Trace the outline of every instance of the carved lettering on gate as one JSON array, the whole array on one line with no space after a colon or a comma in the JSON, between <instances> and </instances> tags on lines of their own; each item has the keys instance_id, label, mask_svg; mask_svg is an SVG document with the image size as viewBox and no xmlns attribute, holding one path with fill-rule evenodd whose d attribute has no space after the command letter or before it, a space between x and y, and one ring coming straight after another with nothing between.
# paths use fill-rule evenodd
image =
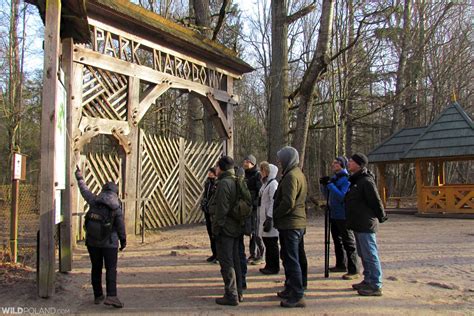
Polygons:
<instances>
[{"instance_id":1,"label":"carved lettering on gate","mask_svg":"<svg viewBox=\"0 0 474 316\"><path fill-rule=\"evenodd\" d=\"M176 77L205 85L215 89L221 89L222 83L225 77L224 73L216 69L211 69L205 66L184 58L182 55L179 57L168 51L163 51L149 43L143 43L132 36L129 39L126 34L116 34L110 31L91 24L91 32L93 39L91 49L102 54L140 65L148 66L153 69Z\"/></svg>"}]
</instances>

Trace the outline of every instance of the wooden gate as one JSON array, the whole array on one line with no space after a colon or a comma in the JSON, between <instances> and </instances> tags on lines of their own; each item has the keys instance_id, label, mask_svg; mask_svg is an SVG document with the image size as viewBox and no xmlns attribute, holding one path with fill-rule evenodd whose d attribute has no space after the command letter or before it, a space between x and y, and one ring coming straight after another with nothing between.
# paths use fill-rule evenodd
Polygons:
<instances>
[{"instance_id":1,"label":"wooden gate","mask_svg":"<svg viewBox=\"0 0 474 316\"><path fill-rule=\"evenodd\" d=\"M89 153L83 157L82 171L85 182L91 191L96 194L100 193L102 187L106 182L113 181L119 186L119 196L123 197L122 186L122 158L117 154ZM76 240L82 240L85 238L85 234L83 230L83 222L85 213L87 212L89 208L87 203L81 197L80 199L81 203L80 212L75 215L79 218L76 222L78 226L75 231L77 231Z\"/></svg>"},{"instance_id":2,"label":"wooden gate","mask_svg":"<svg viewBox=\"0 0 474 316\"><path fill-rule=\"evenodd\" d=\"M145 229L149 230L181 224L195 223L201 221L203 217L199 203L202 194L208 168L214 165L222 152L222 144L193 143L182 138L176 139L170 139L153 135L148 135L141 130L140 144L141 156L139 185L140 217L144 216Z\"/></svg>"}]
</instances>

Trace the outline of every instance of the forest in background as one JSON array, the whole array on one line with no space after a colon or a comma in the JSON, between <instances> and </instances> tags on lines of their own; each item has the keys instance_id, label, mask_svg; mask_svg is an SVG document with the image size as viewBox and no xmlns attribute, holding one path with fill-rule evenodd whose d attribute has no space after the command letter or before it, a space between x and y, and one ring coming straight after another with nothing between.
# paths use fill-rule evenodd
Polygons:
<instances>
[{"instance_id":1,"label":"forest in background","mask_svg":"<svg viewBox=\"0 0 474 316\"><path fill-rule=\"evenodd\" d=\"M308 178L312 192L318 192L318 178L329 173L329 164L335 156L352 154L357 151L367 153L379 143L401 128L427 125L450 103L454 93L459 103L472 118L474 112L473 91L473 7L470 1L385 0L380 1L280 0L135 0L136 4L192 29L238 52L239 56L254 67L255 71L246 75L235 85L242 102L235 108L235 158L238 162L251 152L260 160L276 161L275 151L286 143L295 146L304 156L304 171ZM37 184L39 179L42 54L41 45L35 45L42 36L42 24L35 7L19 0L0 0L0 129L1 181L4 185L10 181L10 153L17 149L28 156L27 183ZM216 136L199 100L177 90L171 90L159 98L140 126L149 132L167 137L183 137L196 141L217 141ZM411 195L414 191L414 166L408 165L390 165L387 171L389 191L395 196ZM454 162L447 165L447 183L474 183L474 162ZM110 150L107 138L96 138L90 150Z\"/></svg>"}]
</instances>

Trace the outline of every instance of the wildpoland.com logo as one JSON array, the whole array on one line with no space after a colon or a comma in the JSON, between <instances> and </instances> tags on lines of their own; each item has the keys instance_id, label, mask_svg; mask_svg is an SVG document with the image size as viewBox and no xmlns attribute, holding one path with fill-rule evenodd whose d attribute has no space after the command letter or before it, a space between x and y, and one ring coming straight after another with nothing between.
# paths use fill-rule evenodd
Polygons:
<instances>
[{"instance_id":1,"label":"wildpoland.com logo","mask_svg":"<svg viewBox=\"0 0 474 316\"><path fill-rule=\"evenodd\" d=\"M1 307L1 310L2 314L7 315L20 315L24 314L37 315L42 315L67 314L71 313L69 309L60 309L53 307L43 307L39 308L33 307Z\"/></svg>"}]
</instances>

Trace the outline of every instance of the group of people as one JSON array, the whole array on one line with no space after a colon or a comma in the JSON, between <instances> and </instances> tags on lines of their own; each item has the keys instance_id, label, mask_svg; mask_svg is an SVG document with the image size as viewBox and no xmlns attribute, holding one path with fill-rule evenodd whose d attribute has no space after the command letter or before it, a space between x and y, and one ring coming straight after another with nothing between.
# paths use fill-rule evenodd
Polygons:
<instances>
[{"instance_id":1,"label":"group of people","mask_svg":"<svg viewBox=\"0 0 474 316\"><path fill-rule=\"evenodd\" d=\"M216 304L236 306L243 301L243 291L247 289L247 264L266 264L259 271L264 275L279 274L281 258L285 276L284 288L277 293L283 307L305 307L304 293L308 280L308 267L304 244L307 223L306 216L307 183L305 176L299 166L299 154L295 148L286 145L277 154L278 166L264 161L257 166L256 158L252 155L245 157L241 169L230 156L222 156L215 167L209 169L201 206L204 213L211 246L212 254L206 261L220 264L225 289L224 296L216 299ZM364 278L361 282L351 286L362 296L382 296L382 273L376 239L377 226L387 218L375 185L374 177L367 168L368 160L364 154L356 153L348 160L338 156L332 163L333 176L320 178L322 193L328 198L337 265L330 270L336 272L345 272L343 279L351 280L359 277L359 267L357 255L361 258ZM106 182L98 195L91 192L85 182L79 167L75 174L81 194L90 207L85 217L86 243L92 265L91 278L95 304L102 303L119 308L124 306L117 296L117 253L126 247L126 234L118 188L114 182ZM250 224L250 257L246 258L244 240L244 228L240 219L233 215L242 195L242 186L238 183L243 183L249 194ZM102 285L102 271L104 264L106 271L106 296L104 296ZM282 174L277 181L279 170Z\"/></svg>"},{"instance_id":2,"label":"group of people","mask_svg":"<svg viewBox=\"0 0 474 316\"><path fill-rule=\"evenodd\" d=\"M281 258L284 267L285 281L283 290L277 293L281 300L281 307L305 307L304 292L307 287L307 275L308 267L304 244L304 236L306 232L306 210L307 184L305 176L299 166L299 154L295 148L286 146L277 153L278 166L263 161L258 166L254 155L245 156L241 167L235 165L233 159L228 156L221 157L215 167L209 169L201 206L204 212L211 246L212 254L206 261L220 264L221 272L224 282L224 296L216 299L216 304L236 306L243 301L243 292L247 287L246 276L248 263L255 265L265 263L264 267L258 270L264 275L279 274ZM320 178L321 192L327 197L336 259L336 264L329 271L346 273L341 277L346 280L353 280L359 278L359 269L358 256L361 257L364 280L351 286L361 296L382 296L382 271L378 254L376 235L378 223L387 219L381 200L377 191L373 174L367 169L368 159L364 154L356 153L348 160L344 157L337 157L332 163L333 176ZM251 255L246 258L242 223L231 215L238 202L238 186L236 180L243 176L251 197L252 211L250 217L251 226L249 250ZM278 170L281 170L281 178L277 180Z\"/></svg>"}]
</instances>

